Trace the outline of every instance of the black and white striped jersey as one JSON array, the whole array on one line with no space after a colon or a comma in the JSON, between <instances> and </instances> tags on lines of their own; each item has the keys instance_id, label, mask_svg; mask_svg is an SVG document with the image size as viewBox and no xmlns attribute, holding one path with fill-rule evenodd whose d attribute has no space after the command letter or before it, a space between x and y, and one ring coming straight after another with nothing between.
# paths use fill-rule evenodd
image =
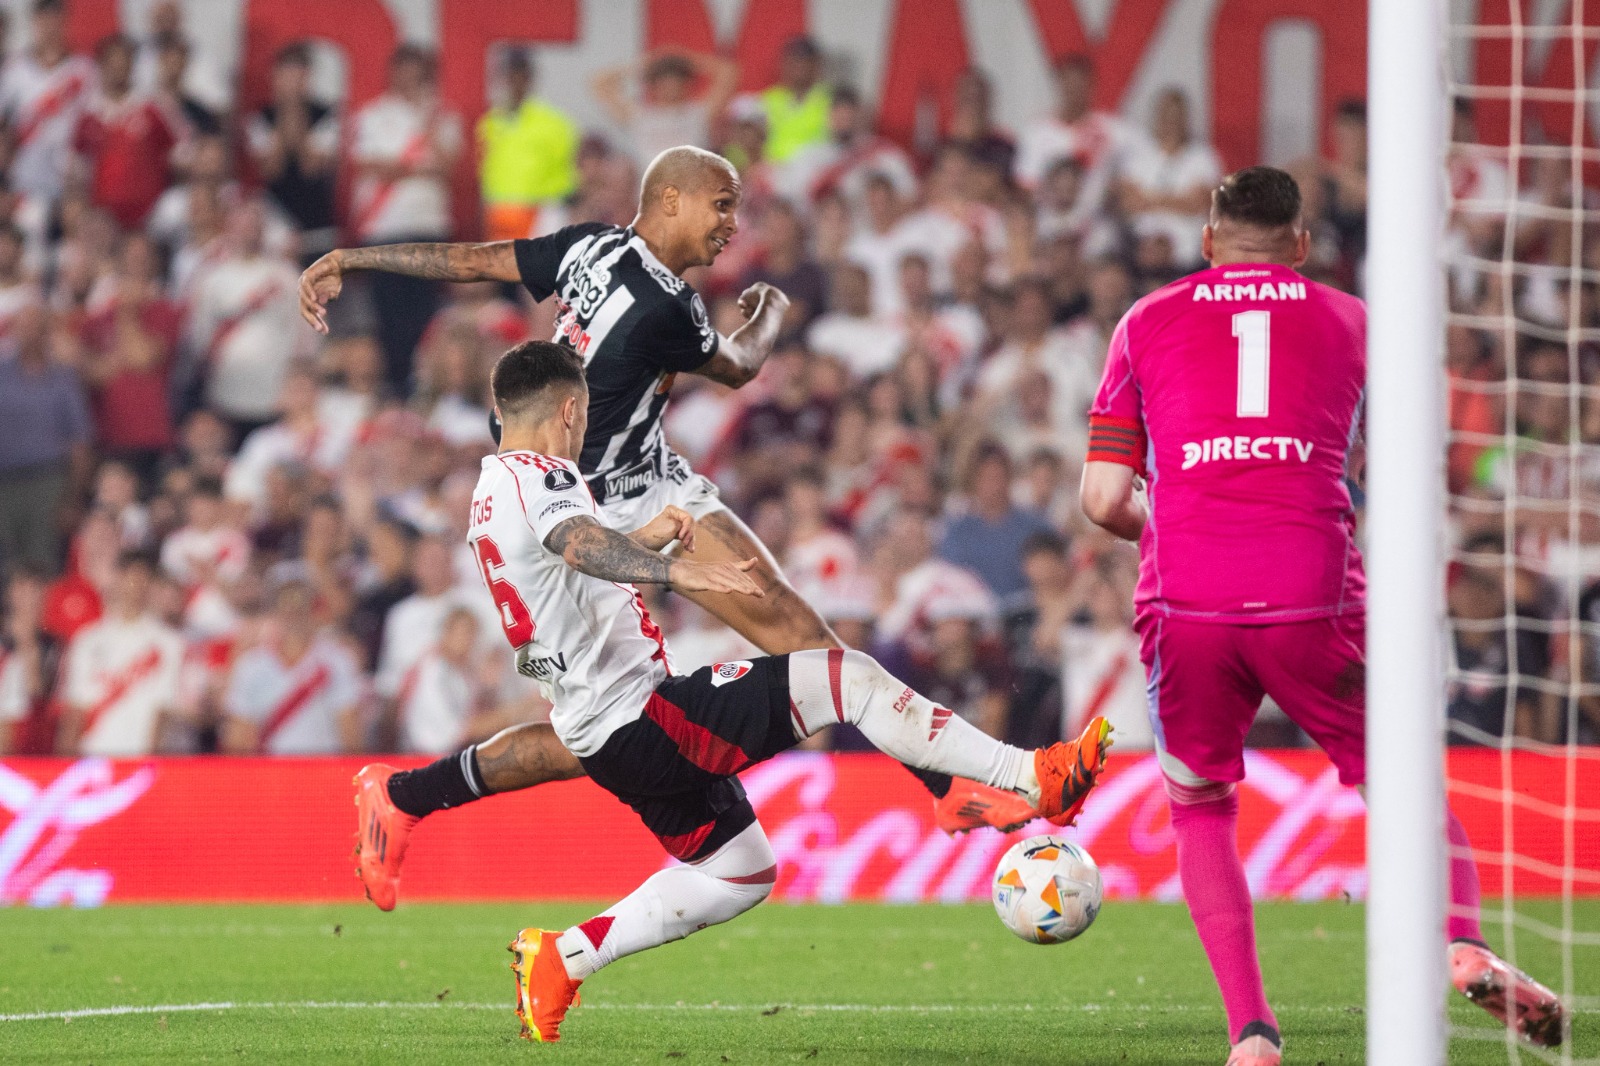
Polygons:
<instances>
[{"instance_id":1,"label":"black and white striped jersey","mask_svg":"<svg viewBox=\"0 0 1600 1066\"><path fill-rule=\"evenodd\" d=\"M574 349L584 358L589 389L588 428L578 463L598 503L638 496L667 474L676 461L664 441L661 420L675 374L699 369L716 353L719 341L699 294L662 264L632 229L590 222L562 229L545 237L513 242L522 283L538 301L555 294L558 304L555 341Z\"/></svg>"}]
</instances>

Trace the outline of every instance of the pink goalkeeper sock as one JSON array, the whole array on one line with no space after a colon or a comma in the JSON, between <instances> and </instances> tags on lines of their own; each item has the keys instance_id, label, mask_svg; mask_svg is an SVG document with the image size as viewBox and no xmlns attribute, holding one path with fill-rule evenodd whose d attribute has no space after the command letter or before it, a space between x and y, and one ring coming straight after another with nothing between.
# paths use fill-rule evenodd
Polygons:
<instances>
[{"instance_id":1,"label":"pink goalkeeper sock","mask_svg":"<svg viewBox=\"0 0 1600 1066\"><path fill-rule=\"evenodd\" d=\"M1255 944L1252 903L1236 839L1238 800L1232 785L1213 785L1194 790L1170 781L1171 819L1177 842L1179 868L1185 899L1221 992L1228 1019L1230 1040L1237 1040L1245 1025L1258 1020L1277 1028L1276 1020L1266 999Z\"/></svg>"},{"instance_id":2,"label":"pink goalkeeper sock","mask_svg":"<svg viewBox=\"0 0 1600 1066\"><path fill-rule=\"evenodd\" d=\"M1477 867L1470 851L1470 841L1462 824L1453 812L1447 809L1447 830L1450 849L1449 862L1450 909L1447 918L1447 934L1449 940L1464 939L1483 941L1479 919L1480 905L1480 888Z\"/></svg>"}]
</instances>

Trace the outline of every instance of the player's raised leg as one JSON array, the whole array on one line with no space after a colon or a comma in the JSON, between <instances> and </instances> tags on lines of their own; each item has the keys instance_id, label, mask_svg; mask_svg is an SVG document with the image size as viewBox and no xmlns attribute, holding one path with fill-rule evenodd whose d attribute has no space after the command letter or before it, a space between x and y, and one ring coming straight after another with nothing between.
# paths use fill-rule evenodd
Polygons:
<instances>
[{"instance_id":1,"label":"player's raised leg","mask_svg":"<svg viewBox=\"0 0 1600 1066\"><path fill-rule=\"evenodd\" d=\"M391 911L397 903L401 868L412 830L424 816L494 794L584 775L581 762L566 749L547 723L512 726L482 743L468 747L416 770L398 771L384 763L364 766L355 779L358 820L357 843L358 875L370 900L382 910Z\"/></svg>"},{"instance_id":2,"label":"player's raised leg","mask_svg":"<svg viewBox=\"0 0 1600 1066\"><path fill-rule=\"evenodd\" d=\"M1028 752L995 739L903 684L860 650L807 650L788 656L790 701L797 741L833 724L854 724L879 750L908 765L968 779L1002 791L1021 795L1044 817L1059 825L1071 824L1104 767L1106 753L1111 744L1111 728L1102 716L1092 720L1079 738Z\"/></svg>"},{"instance_id":3,"label":"player's raised leg","mask_svg":"<svg viewBox=\"0 0 1600 1066\"><path fill-rule=\"evenodd\" d=\"M752 574L763 587L763 598L712 593L684 593L687 597L771 656L811 649L838 649L844 647L827 623L788 583L769 551L741 519L723 507L698 516L695 558L702 561L736 561L753 558L759 562ZM936 821L941 829L952 834L988 825L1008 831L1032 819L1036 813L1018 795L947 774L906 765L906 769L919 779L934 797Z\"/></svg>"}]
</instances>

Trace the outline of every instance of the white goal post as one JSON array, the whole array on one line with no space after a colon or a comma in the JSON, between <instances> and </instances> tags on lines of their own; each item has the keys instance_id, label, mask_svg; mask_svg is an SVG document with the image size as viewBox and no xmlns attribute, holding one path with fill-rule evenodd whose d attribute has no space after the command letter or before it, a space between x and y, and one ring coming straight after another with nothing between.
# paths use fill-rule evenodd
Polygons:
<instances>
[{"instance_id":1,"label":"white goal post","mask_svg":"<svg viewBox=\"0 0 1600 1066\"><path fill-rule=\"evenodd\" d=\"M1446 1061L1444 928L1446 907L1443 724L1444 678L1443 632L1444 406L1441 240L1444 192L1443 3L1439 0L1369 0L1369 110L1367 488L1368 573L1367 692L1369 722L1368 743L1367 1063L1377 1066L1438 1066Z\"/></svg>"}]
</instances>

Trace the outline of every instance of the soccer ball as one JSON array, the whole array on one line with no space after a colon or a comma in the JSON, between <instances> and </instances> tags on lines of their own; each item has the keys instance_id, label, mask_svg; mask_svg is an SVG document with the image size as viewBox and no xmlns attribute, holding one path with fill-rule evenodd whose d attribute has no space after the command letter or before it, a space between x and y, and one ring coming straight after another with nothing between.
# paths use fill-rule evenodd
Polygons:
<instances>
[{"instance_id":1,"label":"soccer ball","mask_svg":"<svg viewBox=\"0 0 1600 1066\"><path fill-rule=\"evenodd\" d=\"M992 900L1000 920L1019 938L1037 944L1060 944L1081 935L1095 920L1102 902L1102 880L1096 863L1084 848L1055 835L1041 835L1025 839L1012 846L999 861L992 883Z\"/></svg>"}]
</instances>

